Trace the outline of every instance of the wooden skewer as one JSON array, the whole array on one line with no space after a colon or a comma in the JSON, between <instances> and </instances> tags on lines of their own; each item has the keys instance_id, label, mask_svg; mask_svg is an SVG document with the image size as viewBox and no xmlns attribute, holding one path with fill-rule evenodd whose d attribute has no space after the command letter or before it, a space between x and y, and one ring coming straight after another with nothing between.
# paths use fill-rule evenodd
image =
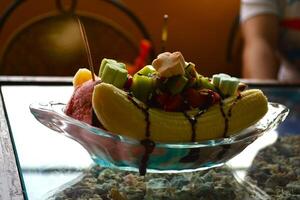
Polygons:
<instances>
[{"instance_id":1,"label":"wooden skewer","mask_svg":"<svg viewBox=\"0 0 300 200\"><path fill-rule=\"evenodd\" d=\"M88 41L84 26L81 22L79 17L77 17L77 23L78 21L81 36L84 42L85 50L87 55L89 67L91 72L93 82L94 80L95 82L94 71L92 57Z\"/></svg>"},{"instance_id":2,"label":"wooden skewer","mask_svg":"<svg viewBox=\"0 0 300 200\"><path fill-rule=\"evenodd\" d=\"M162 40L161 48L161 52L164 52L166 49L166 43L168 35L168 16L166 13L164 16L164 20L162 30L161 42Z\"/></svg>"}]
</instances>

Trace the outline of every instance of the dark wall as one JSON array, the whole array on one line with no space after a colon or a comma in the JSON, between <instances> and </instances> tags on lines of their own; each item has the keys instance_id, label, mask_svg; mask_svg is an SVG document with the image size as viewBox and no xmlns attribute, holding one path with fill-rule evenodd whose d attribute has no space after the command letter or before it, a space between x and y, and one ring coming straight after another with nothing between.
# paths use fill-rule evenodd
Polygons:
<instances>
[{"instance_id":1,"label":"dark wall","mask_svg":"<svg viewBox=\"0 0 300 200\"><path fill-rule=\"evenodd\" d=\"M181 51L188 62L189 61L194 62L198 67L198 71L203 74L209 76L215 73L222 72L226 72L236 76L240 76L240 63L239 61L240 47L239 39L234 40L233 55L233 63L228 63L226 58L229 34L231 28L234 20L238 13L239 7L239 0L199 0L195 1L169 0L135 1L137 0L124 0L123 2L142 20L152 36L157 54L160 50L161 46L161 30L163 22L163 14L169 14L167 51ZM0 51L2 51L14 32L34 20L37 16L44 15L50 12L57 12L54 1L46 0L41 1L35 0L27 0L24 4L17 9L9 19L0 34ZM111 16L117 20L126 28L131 31L140 39L140 35L132 23L115 9L99 0L78 0L78 10L82 13L88 13L94 15L102 15ZM11 1L7 0L2 0L0 4L0 12L2 13L4 9Z\"/></svg>"}]
</instances>

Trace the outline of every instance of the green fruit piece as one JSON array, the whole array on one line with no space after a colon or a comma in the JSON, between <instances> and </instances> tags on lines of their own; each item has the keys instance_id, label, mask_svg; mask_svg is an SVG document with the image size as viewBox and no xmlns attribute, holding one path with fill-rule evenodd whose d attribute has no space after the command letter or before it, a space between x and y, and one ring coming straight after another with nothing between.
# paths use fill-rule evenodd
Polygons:
<instances>
[{"instance_id":1,"label":"green fruit piece","mask_svg":"<svg viewBox=\"0 0 300 200\"><path fill-rule=\"evenodd\" d=\"M142 75L141 75L137 73L133 77L132 83L131 90L134 96L135 97L141 101L146 102L147 102L149 97L153 90L155 85L155 80L154 78Z\"/></svg>"},{"instance_id":2,"label":"green fruit piece","mask_svg":"<svg viewBox=\"0 0 300 200\"><path fill-rule=\"evenodd\" d=\"M191 86L191 87L200 88L201 86L201 77L204 77L202 75L198 74L197 75L195 78L196 79L192 81Z\"/></svg>"},{"instance_id":3,"label":"green fruit piece","mask_svg":"<svg viewBox=\"0 0 300 200\"><path fill-rule=\"evenodd\" d=\"M119 88L123 88L124 85L127 80L127 74L128 74L127 70L120 67L121 66L115 63L106 63L106 64L102 72L100 77L103 82L112 84L117 87Z\"/></svg>"},{"instance_id":4,"label":"green fruit piece","mask_svg":"<svg viewBox=\"0 0 300 200\"><path fill-rule=\"evenodd\" d=\"M199 78L198 76L200 83L200 87L202 88L209 89L215 91L217 91L216 87L214 86L207 77L200 76Z\"/></svg>"},{"instance_id":5,"label":"green fruit piece","mask_svg":"<svg viewBox=\"0 0 300 200\"><path fill-rule=\"evenodd\" d=\"M226 78L222 77L220 81L219 88L223 95L227 96L231 96L235 94L238 88L239 81L238 79L234 77Z\"/></svg>"},{"instance_id":6,"label":"green fruit piece","mask_svg":"<svg viewBox=\"0 0 300 200\"><path fill-rule=\"evenodd\" d=\"M104 58L105 59L102 59L100 66L99 73L99 77L101 77L106 65L106 64L110 63L113 64L117 64L117 61L116 60Z\"/></svg>"},{"instance_id":7,"label":"green fruit piece","mask_svg":"<svg viewBox=\"0 0 300 200\"><path fill-rule=\"evenodd\" d=\"M226 74L222 73L218 74L213 75L212 80L213 84L217 87L221 86L220 85L220 80L223 78L230 78L230 76Z\"/></svg>"},{"instance_id":8,"label":"green fruit piece","mask_svg":"<svg viewBox=\"0 0 300 200\"><path fill-rule=\"evenodd\" d=\"M126 69L120 68L118 69L113 82L112 84L117 87L119 88L123 88L127 80L127 77L128 73Z\"/></svg>"},{"instance_id":9,"label":"green fruit piece","mask_svg":"<svg viewBox=\"0 0 300 200\"><path fill-rule=\"evenodd\" d=\"M99 77L101 77L103 72L104 71L107 64L111 64L112 65L120 67L118 68L126 69L126 65L123 63L115 61L117 60L111 59L103 58L105 59L102 59L100 66L99 73Z\"/></svg>"},{"instance_id":10,"label":"green fruit piece","mask_svg":"<svg viewBox=\"0 0 300 200\"><path fill-rule=\"evenodd\" d=\"M222 94L222 96L228 96L229 91L230 87L230 78L224 78L226 77L222 78L221 77L219 85L219 89Z\"/></svg>"},{"instance_id":11,"label":"green fruit piece","mask_svg":"<svg viewBox=\"0 0 300 200\"><path fill-rule=\"evenodd\" d=\"M107 63L104 68L102 72L100 77L103 82L108 83L113 83L113 81L114 81L117 70L117 68L111 63Z\"/></svg>"},{"instance_id":12,"label":"green fruit piece","mask_svg":"<svg viewBox=\"0 0 300 200\"><path fill-rule=\"evenodd\" d=\"M217 87L221 93L223 97L227 96L231 96L235 94L238 88L239 83L239 79L235 78L236 77L231 77L230 75L222 73L218 74L213 75L212 81L215 87Z\"/></svg>"},{"instance_id":13,"label":"green fruit piece","mask_svg":"<svg viewBox=\"0 0 300 200\"><path fill-rule=\"evenodd\" d=\"M125 69L126 69L126 65L124 63L120 62L117 63L120 68Z\"/></svg>"},{"instance_id":14,"label":"green fruit piece","mask_svg":"<svg viewBox=\"0 0 300 200\"><path fill-rule=\"evenodd\" d=\"M146 76L150 76L154 74L155 72L156 74L156 71L154 67L150 65L146 65L146 66L142 68L142 69L137 72L137 74L143 75Z\"/></svg>"},{"instance_id":15,"label":"green fruit piece","mask_svg":"<svg viewBox=\"0 0 300 200\"><path fill-rule=\"evenodd\" d=\"M235 94L238 88L239 82L240 82L238 78L232 77L230 81L228 95L232 96L233 95Z\"/></svg>"},{"instance_id":16,"label":"green fruit piece","mask_svg":"<svg viewBox=\"0 0 300 200\"><path fill-rule=\"evenodd\" d=\"M168 79L167 84L166 82L166 87L169 92L173 95L179 94L184 88L188 82L188 78L184 77L186 76L180 75L178 76L174 76Z\"/></svg>"},{"instance_id":17,"label":"green fruit piece","mask_svg":"<svg viewBox=\"0 0 300 200\"><path fill-rule=\"evenodd\" d=\"M191 77L196 77L198 73L197 72L195 68L195 64L190 62L189 63L185 63L187 64L185 68L185 76L189 79L193 78Z\"/></svg>"}]
</instances>

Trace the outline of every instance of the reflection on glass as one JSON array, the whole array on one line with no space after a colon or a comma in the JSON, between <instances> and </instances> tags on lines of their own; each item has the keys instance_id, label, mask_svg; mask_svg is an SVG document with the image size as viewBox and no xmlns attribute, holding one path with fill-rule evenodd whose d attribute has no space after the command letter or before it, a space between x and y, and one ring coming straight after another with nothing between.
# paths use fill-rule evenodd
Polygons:
<instances>
[{"instance_id":1,"label":"reflection on glass","mask_svg":"<svg viewBox=\"0 0 300 200\"><path fill-rule=\"evenodd\" d=\"M260 137L254 142L250 145L241 153L226 163L235 173L239 178L239 180L243 181L246 175L246 171L251 165L255 157L260 150L266 147L275 143L278 137L278 135L277 131L270 131Z\"/></svg>"}]
</instances>

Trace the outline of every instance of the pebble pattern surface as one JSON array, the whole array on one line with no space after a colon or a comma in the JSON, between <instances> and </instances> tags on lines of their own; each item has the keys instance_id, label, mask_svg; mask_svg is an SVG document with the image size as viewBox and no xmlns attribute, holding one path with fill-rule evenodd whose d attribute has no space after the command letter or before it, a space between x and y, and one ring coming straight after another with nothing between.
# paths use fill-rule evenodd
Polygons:
<instances>
[{"instance_id":1,"label":"pebble pattern surface","mask_svg":"<svg viewBox=\"0 0 300 200\"><path fill-rule=\"evenodd\" d=\"M110 199L119 200L139 200L143 199L150 200L179 200L183 199L196 200L202 200L207 199L211 200L232 199L240 200L249 199L277 199L296 200L300 199L300 136L294 136L281 138L274 144L266 148L259 152L251 168L248 169L246 183L239 183L234 177L231 169L226 166L204 171L174 174L155 174L147 173L146 176L141 176L137 173L102 168L95 166L88 170L78 182L58 190L47 199L56 200L68 199L83 200L106 200ZM257 186L267 194L266 196L261 196L260 190L255 186Z\"/></svg>"},{"instance_id":2,"label":"pebble pattern surface","mask_svg":"<svg viewBox=\"0 0 300 200\"><path fill-rule=\"evenodd\" d=\"M285 136L279 138L276 143L266 148L259 152L254 161L251 167L248 171L248 177L252 180L273 199L300 200L300 136Z\"/></svg>"}]
</instances>

